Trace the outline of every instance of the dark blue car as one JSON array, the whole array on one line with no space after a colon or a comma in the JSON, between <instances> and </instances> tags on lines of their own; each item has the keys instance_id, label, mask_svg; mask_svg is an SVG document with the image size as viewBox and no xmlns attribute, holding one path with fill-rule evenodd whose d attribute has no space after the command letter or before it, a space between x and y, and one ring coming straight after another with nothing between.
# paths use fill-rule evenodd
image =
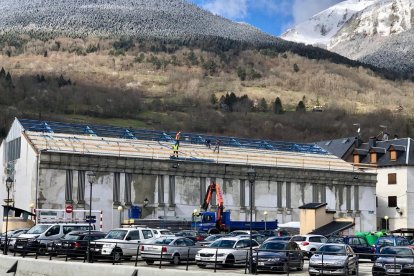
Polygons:
<instances>
[{"instance_id":1,"label":"dark blue car","mask_svg":"<svg viewBox=\"0 0 414 276\"><path fill-rule=\"evenodd\" d=\"M408 240L404 237L398 236L385 236L381 237L376 241L374 245L375 252L377 255L380 251L382 247L389 246L409 246L410 244Z\"/></svg>"},{"instance_id":2,"label":"dark blue car","mask_svg":"<svg viewBox=\"0 0 414 276\"><path fill-rule=\"evenodd\" d=\"M374 251L373 247L369 245L365 239L366 238L355 236L343 236L339 237L330 237L327 242L328 243L335 243L346 244L350 246L353 249L354 253L358 254L360 259L361 258L372 259L373 257Z\"/></svg>"}]
</instances>

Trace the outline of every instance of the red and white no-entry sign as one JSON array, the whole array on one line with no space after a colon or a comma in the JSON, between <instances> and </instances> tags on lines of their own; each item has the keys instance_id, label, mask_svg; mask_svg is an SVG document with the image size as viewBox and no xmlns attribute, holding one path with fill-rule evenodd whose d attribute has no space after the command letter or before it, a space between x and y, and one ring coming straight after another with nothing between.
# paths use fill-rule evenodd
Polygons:
<instances>
[{"instance_id":1,"label":"red and white no-entry sign","mask_svg":"<svg viewBox=\"0 0 414 276\"><path fill-rule=\"evenodd\" d=\"M73 206L71 205L67 205L65 209L65 212L68 213L72 213L73 211Z\"/></svg>"}]
</instances>

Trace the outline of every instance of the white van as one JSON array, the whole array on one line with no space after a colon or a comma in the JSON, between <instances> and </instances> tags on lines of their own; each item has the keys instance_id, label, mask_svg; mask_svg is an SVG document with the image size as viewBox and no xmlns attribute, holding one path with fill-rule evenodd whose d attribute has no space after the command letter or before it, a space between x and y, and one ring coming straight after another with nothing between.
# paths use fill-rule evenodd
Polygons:
<instances>
[{"instance_id":1,"label":"white van","mask_svg":"<svg viewBox=\"0 0 414 276\"><path fill-rule=\"evenodd\" d=\"M89 230L89 223L59 223L57 224L38 224L29 229L26 234L23 234L16 238L10 241L9 246L11 250L19 251L26 250L30 252L33 249L38 249L39 245L44 245L44 248L46 248L46 244L51 240L58 240L66 234L73 231L85 231ZM91 224L91 231L95 228L93 224Z\"/></svg>"}]
</instances>

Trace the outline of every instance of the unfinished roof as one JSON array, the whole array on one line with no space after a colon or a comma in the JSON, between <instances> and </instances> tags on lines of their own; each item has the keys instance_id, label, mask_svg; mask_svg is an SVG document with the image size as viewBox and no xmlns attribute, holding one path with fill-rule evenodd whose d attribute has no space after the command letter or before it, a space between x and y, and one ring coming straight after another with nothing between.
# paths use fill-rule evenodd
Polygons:
<instances>
[{"instance_id":1,"label":"unfinished roof","mask_svg":"<svg viewBox=\"0 0 414 276\"><path fill-rule=\"evenodd\" d=\"M24 119L18 119L24 130L28 131L46 133L44 134L62 133L76 135L88 135L100 137L119 138L134 140L146 140L164 142L173 142L175 137L175 132L126 128L101 125L93 125L58 122L43 121ZM329 153L315 144L273 141L220 136L214 136L201 134L187 133L181 133L181 137L180 142L185 143L204 145L208 140L213 144L219 141L222 146L241 148L247 148L294 152L320 154L324 155Z\"/></svg>"},{"instance_id":2,"label":"unfinished roof","mask_svg":"<svg viewBox=\"0 0 414 276\"><path fill-rule=\"evenodd\" d=\"M136 158L144 158L164 160L171 159L173 142L167 141L155 141L135 139L119 138L100 137L93 135L74 135L62 133L47 133L27 131L23 134L36 151L44 151L74 154L93 155L112 156ZM274 150L220 146L220 153L214 152L212 147L211 149L203 145L187 143L180 143L179 154L179 159L187 161L205 162L229 164L237 164L274 167L290 167L306 169L346 171L354 171L353 166L337 157L329 154L315 154Z\"/></svg>"},{"instance_id":3,"label":"unfinished roof","mask_svg":"<svg viewBox=\"0 0 414 276\"><path fill-rule=\"evenodd\" d=\"M307 203L307 204L300 206L299 209L317 209L321 208L328 205L326 204L328 203Z\"/></svg>"}]
</instances>

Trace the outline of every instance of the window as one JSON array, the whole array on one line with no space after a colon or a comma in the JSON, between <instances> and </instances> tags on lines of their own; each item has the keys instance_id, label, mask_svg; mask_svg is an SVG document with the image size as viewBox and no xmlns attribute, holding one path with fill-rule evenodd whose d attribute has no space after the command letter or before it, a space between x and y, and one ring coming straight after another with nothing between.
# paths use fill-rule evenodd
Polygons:
<instances>
[{"instance_id":1,"label":"window","mask_svg":"<svg viewBox=\"0 0 414 276\"><path fill-rule=\"evenodd\" d=\"M281 182L277 182L277 206L278 208L282 208L282 187L283 183Z\"/></svg>"},{"instance_id":2,"label":"window","mask_svg":"<svg viewBox=\"0 0 414 276\"><path fill-rule=\"evenodd\" d=\"M374 153L370 153L370 163L375 164L377 163L377 153L373 152Z\"/></svg>"},{"instance_id":3,"label":"window","mask_svg":"<svg viewBox=\"0 0 414 276\"><path fill-rule=\"evenodd\" d=\"M352 186L348 185L346 187L346 209L348 210L352 210L351 201L352 203L351 194L351 187Z\"/></svg>"},{"instance_id":4,"label":"window","mask_svg":"<svg viewBox=\"0 0 414 276\"><path fill-rule=\"evenodd\" d=\"M392 161L396 161L397 159L397 151L393 150L391 150L390 153L390 160Z\"/></svg>"},{"instance_id":5,"label":"window","mask_svg":"<svg viewBox=\"0 0 414 276\"><path fill-rule=\"evenodd\" d=\"M204 177L200 177L200 202L201 206L203 204L206 193L206 178Z\"/></svg>"},{"instance_id":6,"label":"window","mask_svg":"<svg viewBox=\"0 0 414 276\"><path fill-rule=\"evenodd\" d=\"M349 241L349 245L360 245L360 243L359 238L350 238Z\"/></svg>"},{"instance_id":7,"label":"window","mask_svg":"<svg viewBox=\"0 0 414 276\"><path fill-rule=\"evenodd\" d=\"M359 238L360 244L363 246L369 246L367 242L364 238Z\"/></svg>"},{"instance_id":8,"label":"window","mask_svg":"<svg viewBox=\"0 0 414 276\"><path fill-rule=\"evenodd\" d=\"M78 188L77 190L78 204L85 204L85 171L78 171Z\"/></svg>"},{"instance_id":9,"label":"window","mask_svg":"<svg viewBox=\"0 0 414 276\"><path fill-rule=\"evenodd\" d=\"M245 185L246 181L244 180L240 180L240 205L241 207L245 207L246 206L245 201Z\"/></svg>"},{"instance_id":10,"label":"window","mask_svg":"<svg viewBox=\"0 0 414 276\"><path fill-rule=\"evenodd\" d=\"M286 208L291 208L291 184L290 182L286 182Z\"/></svg>"},{"instance_id":11,"label":"window","mask_svg":"<svg viewBox=\"0 0 414 276\"><path fill-rule=\"evenodd\" d=\"M175 204L175 176L169 176L169 204L170 206L174 206Z\"/></svg>"},{"instance_id":12,"label":"window","mask_svg":"<svg viewBox=\"0 0 414 276\"><path fill-rule=\"evenodd\" d=\"M131 231L129 232L127 237L131 240L140 240L140 237L139 230L135 230L137 231Z\"/></svg>"},{"instance_id":13,"label":"window","mask_svg":"<svg viewBox=\"0 0 414 276\"><path fill-rule=\"evenodd\" d=\"M396 184L397 184L397 180L396 173L389 173L388 176L388 183L389 185Z\"/></svg>"},{"instance_id":14,"label":"window","mask_svg":"<svg viewBox=\"0 0 414 276\"><path fill-rule=\"evenodd\" d=\"M353 163L357 164L360 163L360 156L358 154L354 154L353 157Z\"/></svg>"},{"instance_id":15,"label":"window","mask_svg":"<svg viewBox=\"0 0 414 276\"><path fill-rule=\"evenodd\" d=\"M144 239L148 239L153 237L153 235L151 231L152 230L142 230L142 232Z\"/></svg>"},{"instance_id":16,"label":"window","mask_svg":"<svg viewBox=\"0 0 414 276\"><path fill-rule=\"evenodd\" d=\"M125 186L124 197L125 205L132 205L131 195L132 183L132 174L126 173L125 176Z\"/></svg>"},{"instance_id":17,"label":"window","mask_svg":"<svg viewBox=\"0 0 414 276\"><path fill-rule=\"evenodd\" d=\"M72 203L73 200L72 199L73 181L73 171L69 170L66 170L66 177L65 194L65 202L68 203Z\"/></svg>"},{"instance_id":18,"label":"window","mask_svg":"<svg viewBox=\"0 0 414 276\"><path fill-rule=\"evenodd\" d=\"M397 207L397 196L389 196L388 199L388 207Z\"/></svg>"},{"instance_id":19,"label":"window","mask_svg":"<svg viewBox=\"0 0 414 276\"><path fill-rule=\"evenodd\" d=\"M46 236L58 235L60 232L60 225L56 225L54 226L50 229L48 231L46 234Z\"/></svg>"},{"instance_id":20,"label":"window","mask_svg":"<svg viewBox=\"0 0 414 276\"><path fill-rule=\"evenodd\" d=\"M118 172L114 173L113 193L113 202L116 204L120 204L120 173L116 173Z\"/></svg>"},{"instance_id":21,"label":"window","mask_svg":"<svg viewBox=\"0 0 414 276\"><path fill-rule=\"evenodd\" d=\"M409 246L410 244L407 240L403 239L397 239L396 244L398 246Z\"/></svg>"},{"instance_id":22,"label":"window","mask_svg":"<svg viewBox=\"0 0 414 276\"><path fill-rule=\"evenodd\" d=\"M321 243L322 241L321 237L310 237L309 240L309 242L312 242Z\"/></svg>"},{"instance_id":23,"label":"window","mask_svg":"<svg viewBox=\"0 0 414 276\"><path fill-rule=\"evenodd\" d=\"M235 247L236 248L244 248L249 246L248 242L246 241L248 240L241 240L239 241L238 241Z\"/></svg>"},{"instance_id":24,"label":"window","mask_svg":"<svg viewBox=\"0 0 414 276\"><path fill-rule=\"evenodd\" d=\"M6 162L12 161L16 160L20 158L21 146L21 139L20 137L6 143L5 146L6 158Z\"/></svg>"},{"instance_id":25,"label":"window","mask_svg":"<svg viewBox=\"0 0 414 276\"><path fill-rule=\"evenodd\" d=\"M192 241L188 239L184 239L185 245L186 246L195 246L195 243Z\"/></svg>"}]
</instances>

